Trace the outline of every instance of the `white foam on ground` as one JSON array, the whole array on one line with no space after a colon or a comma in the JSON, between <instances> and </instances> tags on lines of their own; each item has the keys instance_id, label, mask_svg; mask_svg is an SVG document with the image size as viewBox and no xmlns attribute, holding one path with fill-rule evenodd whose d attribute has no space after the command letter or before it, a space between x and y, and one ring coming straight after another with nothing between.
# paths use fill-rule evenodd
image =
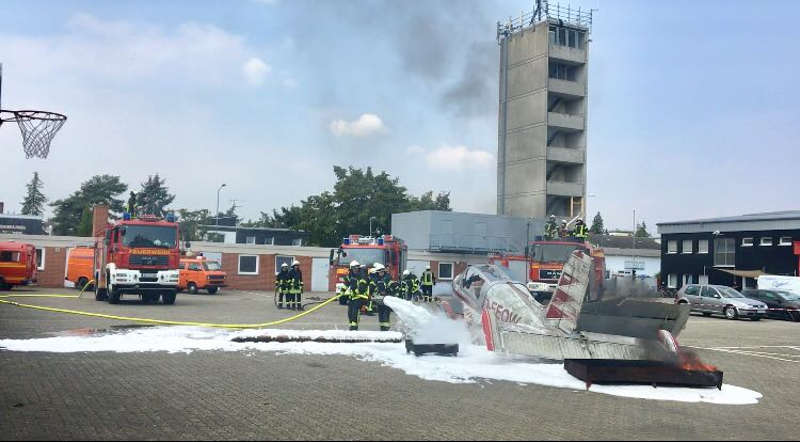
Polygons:
<instances>
[{"instance_id":1,"label":"white foam on ground","mask_svg":"<svg viewBox=\"0 0 800 442\"><path fill-rule=\"evenodd\" d=\"M117 352L121 353L163 351L173 353L189 353L195 351L235 351L252 350L290 354L339 355L351 356L366 361L374 361L426 380L456 383L472 383L491 380L508 381L523 384L533 384L577 390L585 390L585 384L567 373L561 364L533 362L527 359L514 358L491 352L480 346L462 345L459 357L429 356L417 357L407 353L403 344L393 343L331 343L299 342L279 343L231 342L232 338L245 336L274 335L313 337L319 336L331 338L356 333L365 337L389 337L386 332L311 331L303 330L254 330L240 331L218 330L190 327L152 327L105 334L74 336L64 336L36 339L0 339L0 347L10 351L71 353L76 352ZM625 397L686 402L706 402L718 404L755 404L762 395L756 391L725 384L723 390L641 386L609 386L593 385L589 391Z\"/></svg>"}]
</instances>

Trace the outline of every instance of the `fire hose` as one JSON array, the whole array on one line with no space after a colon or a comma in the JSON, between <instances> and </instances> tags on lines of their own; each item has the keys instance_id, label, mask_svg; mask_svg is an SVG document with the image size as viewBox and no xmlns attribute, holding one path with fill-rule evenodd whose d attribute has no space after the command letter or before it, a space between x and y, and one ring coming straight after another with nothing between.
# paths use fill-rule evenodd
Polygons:
<instances>
[{"instance_id":1,"label":"fire hose","mask_svg":"<svg viewBox=\"0 0 800 442\"><path fill-rule=\"evenodd\" d=\"M6 300L9 298L80 298L86 288L95 281L89 281L77 295L39 294L0 295L0 303L18 307L58 313L71 314L108 319L164 325L178 325L211 328L244 329L262 328L279 325L290 322L310 314L330 303L338 299L342 295L336 295L303 312L287 318L263 323L253 324L228 324L164 320L148 318L129 317L82 311L49 307L30 304L25 304L14 301Z\"/></svg>"}]
</instances>

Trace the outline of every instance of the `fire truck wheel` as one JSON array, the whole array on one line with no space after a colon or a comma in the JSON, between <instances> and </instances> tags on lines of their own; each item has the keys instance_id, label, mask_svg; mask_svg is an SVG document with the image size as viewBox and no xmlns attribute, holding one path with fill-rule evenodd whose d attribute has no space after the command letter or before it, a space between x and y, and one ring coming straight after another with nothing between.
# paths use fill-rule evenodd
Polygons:
<instances>
[{"instance_id":1,"label":"fire truck wheel","mask_svg":"<svg viewBox=\"0 0 800 442\"><path fill-rule=\"evenodd\" d=\"M176 292L173 291L163 292L162 297L163 303L166 305L171 305L175 303L176 297Z\"/></svg>"},{"instance_id":2,"label":"fire truck wheel","mask_svg":"<svg viewBox=\"0 0 800 442\"><path fill-rule=\"evenodd\" d=\"M207 290L209 294L216 294L218 292L219 288L217 287L208 287Z\"/></svg>"},{"instance_id":3,"label":"fire truck wheel","mask_svg":"<svg viewBox=\"0 0 800 442\"><path fill-rule=\"evenodd\" d=\"M188 283L187 289L190 294L197 294L198 290L196 284L192 282Z\"/></svg>"}]
</instances>

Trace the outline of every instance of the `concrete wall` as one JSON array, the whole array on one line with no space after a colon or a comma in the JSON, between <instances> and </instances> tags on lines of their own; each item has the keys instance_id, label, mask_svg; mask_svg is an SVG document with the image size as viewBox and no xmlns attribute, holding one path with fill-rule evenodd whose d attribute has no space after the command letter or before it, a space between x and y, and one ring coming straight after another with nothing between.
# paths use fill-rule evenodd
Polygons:
<instances>
[{"instance_id":1,"label":"concrete wall","mask_svg":"<svg viewBox=\"0 0 800 442\"><path fill-rule=\"evenodd\" d=\"M645 265L645 270L637 270L637 275L646 275L653 276L661 270L661 261L660 257L644 257L640 256L636 257L636 261L642 261ZM631 256L612 256L606 255L605 259L606 261L606 270L610 271L611 274L615 274L618 270L625 270L625 261L633 260L635 258Z\"/></svg>"}]
</instances>

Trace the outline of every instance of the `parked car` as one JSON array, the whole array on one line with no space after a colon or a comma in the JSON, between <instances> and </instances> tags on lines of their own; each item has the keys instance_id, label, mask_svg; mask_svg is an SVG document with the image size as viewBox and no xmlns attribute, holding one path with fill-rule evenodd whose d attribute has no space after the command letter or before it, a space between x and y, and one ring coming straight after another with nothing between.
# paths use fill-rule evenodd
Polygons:
<instances>
[{"instance_id":1,"label":"parked car","mask_svg":"<svg viewBox=\"0 0 800 442\"><path fill-rule=\"evenodd\" d=\"M200 288L207 290L209 294L216 294L220 288L225 286L226 273L221 270L221 266L217 261L207 260L203 256L195 258L184 258L180 260L180 273L178 287L179 291L185 290L192 294L196 294Z\"/></svg>"},{"instance_id":2,"label":"parked car","mask_svg":"<svg viewBox=\"0 0 800 442\"><path fill-rule=\"evenodd\" d=\"M760 301L747 298L739 292L729 287L720 285L709 285L687 284L678 291L676 301L678 303L689 303L692 312L702 313L705 317L720 313L729 319L736 319L740 317L746 317L758 321L767 314L767 305Z\"/></svg>"},{"instance_id":3,"label":"parked car","mask_svg":"<svg viewBox=\"0 0 800 442\"><path fill-rule=\"evenodd\" d=\"M778 319L788 319L800 322L800 295L786 291L753 289L742 291L746 297L764 302L768 307L768 311L767 316Z\"/></svg>"}]
</instances>

